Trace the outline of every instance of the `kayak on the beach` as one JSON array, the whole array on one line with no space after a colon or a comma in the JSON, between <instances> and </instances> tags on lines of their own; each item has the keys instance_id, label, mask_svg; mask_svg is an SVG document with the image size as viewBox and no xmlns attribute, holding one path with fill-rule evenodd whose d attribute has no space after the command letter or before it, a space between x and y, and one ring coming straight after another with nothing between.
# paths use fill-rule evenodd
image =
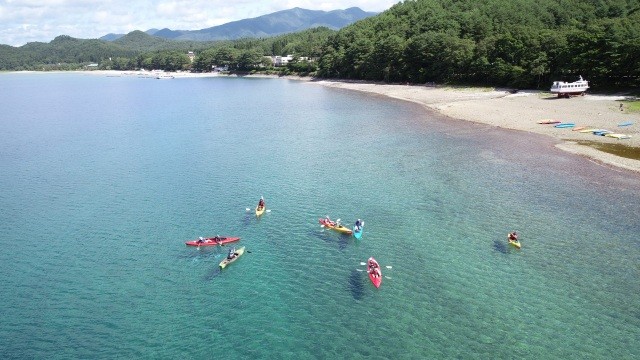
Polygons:
<instances>
[{"instance_id":1,"label":"kayak on the beach","mask_svg":"<svg viewBox=\"0 0 640 360\"><path fill-rule=\"evenodd\" d=\"M606 134L610 134L613 132L609 130L601 129L603 130L594 131L593 134L599 136L605 136Z\"/></svg>"},{"instance_id":2,"label":"kayak on the beach","mask_svg":"<svg viewBox=\"0 0 640 360\"><path fill-rule=\"evenodd\" d=\"M608 133L603 136L619 139L627 139L631 138L631 136L626 134L612 133Z\"/></svg>"},{"instance_id":3,"label":"kayak on the beach","mask_svg":"<svg viewBox=\"0 0 640 360\"><path fill-rule=\"evenodd\" d=\"M600 129L594 128L585 128L585 129L578 131L581 133L592 133L593 131L597 131Z\"/></svg>"},{"instance_id":4,"label":"kayak on the beach","mask_svg":"<svg viewBox=\"0 0 640 360\"><path fill-rule=\"evenodd\" d=\"M556 125L553 126L556 128L571 128L575 126L575 123L560 123Z\"/></svg>"},{"instance_id":5,"label":"kayak on the beach","mask_svg":"<svg viewBox=\"0 0 640 360\"><path fill-rule=\"evenodd\" d=\"M381 284L382 278L382 274L380 266L376 260L372 257L371 256L368 260L367 265L367 269L368 275L370 280L376 288L379 288Z\"/></svg>"},{"instance_id":6,"label":"kayak on the beach","mask_svg":"<svg viewBox=\"0 0 640 360\"><path fill-rule=\"evenodd\" d=\"M206 238L200 237L199 239L185 242L186 246L213 246L222 245L240 240L240 237L224 237L217 236L213 237Z\"/></svg>"},{"instance_id":7,"label":"kayak on the beach","mask_svg":"<svg viewBox=\"0 0 640 360\"><path fill-rule=\"evenodd\" d=\"M556 124L561 123L560 121L551 119L544 119L537 122L539 124Z\"/></svg>"},{"instance_id":8,"label":"kayak on the beach","mask_svg":"<svg viewBox=\"0 0 640 360\"><path fill-rule=\"evenodd\" d=\"M628 122L619 123L618 126L621 127L629 126L633 124L633 122L631 121L626 121Z\"/></svg>"},{"instance_id":9,"label":"kayak on the beach","mask_svg":"<svg viewBox=\"0 0 640 360\"><path fill-rule=\"evenodd\" d=\"M236 261L243 254L245 250L244 246L234 251L232 249L222 262L219 265L221 269L223 269L229 264Z\"/></svg>"},{"instance_id":10,"label":"kayak on the beach","mask_svg":"<svg viewBox=\"0 0 640 360\"><path fill-rule=\"evenodd\" d=\"M354 232L350 229L346 227L339 223L339 220L334 222L335 221L331 221L328 217L326 218L320 218L319 221L320 224L325 227L344 234L348 234L350 235Z\"/></svg>"}]
</instances>

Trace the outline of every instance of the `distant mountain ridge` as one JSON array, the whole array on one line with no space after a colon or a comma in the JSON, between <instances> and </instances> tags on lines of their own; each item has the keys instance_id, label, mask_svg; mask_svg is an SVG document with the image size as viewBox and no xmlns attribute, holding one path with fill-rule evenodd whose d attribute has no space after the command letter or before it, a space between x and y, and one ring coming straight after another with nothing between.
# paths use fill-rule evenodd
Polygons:
<instances>
[{"instance_id":1,"label":"distant mountain ridge","mask_svg":"<svg viewBox=\"0 0 640 360\"><path fill-rule=\"evenodd\" d=\"M174 40L206 41L225 40L233 40L241 38L255 38L275 36L322 26L335 30L339 29L362 19L379 14L375 12L366 12L357 7L340 10L327 11L296 8L284 10L254 18L239 20L216 26L199 30L173 30L166 28L160 30L152 29L145 31L147 34L162 38ZM108 34L99 39L113 42L125 34Z\"/></svg>"}]
</instances>

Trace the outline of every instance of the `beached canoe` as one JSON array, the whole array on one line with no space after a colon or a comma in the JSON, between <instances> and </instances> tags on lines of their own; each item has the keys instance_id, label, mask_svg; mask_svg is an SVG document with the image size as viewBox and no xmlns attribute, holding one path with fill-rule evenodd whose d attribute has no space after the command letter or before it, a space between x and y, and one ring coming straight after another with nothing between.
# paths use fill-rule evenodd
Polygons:
<instances>
[{"instance_id":1,"label":"beached canoe","mask_svg":"<svg viewBox=\"0 0 640 360\"><path fill-rule=\"evenodd\" d=\"M599 136L606 136L604 135L609 134L613 133L613 132L609 130L604 130L604 129L602 130L594 131L593 134Z\"/></svg>"},{"instance_id":2,"label":"beached canoe","mask_svg":"<svg viewBox=\"0 0 640 360\"><path fill-rule=\"evenodd\" d=\"M230 260L228 256L227 256L219 265L221 269L223 269L229 264L234 262L244 253L245 249L245 247L243 246L235 251L232 258Z\"/></svg>"},{"instance_id":3,"label":"beached canoe","mask_svg":"<svg viewBox=\"0 0 640 360\"><path fill-rule=\"evenodd\" d=\"M561 121L550 119L544 119L537 122L539 124L556 124L561 123Z\"/></svg>"},{"instance_id":4,"label":"beached canoe","mask_svg":"<svg viewBox=\"0 0 640 360\"><path fill-rule=\"evenodd\" d=\"M575 123L560 123L556 125L553 126L556 128L570 128L575 127Z\"/></svg>"},{"instance_id":5,"label":"beached canoe","mask_svg":"<svg viewBox=\"0 0 640 360\"><path fill-rule=\"evenodd\" d=\"M202 238L202 237L196 240L188 241L184 243L188 246L213 246L222 245L240 240L240 237L223 237L215 236L217 237Z\"/></svg>"},{"instance_id":6,"label":"beached canoe","mask_svg":"<svg viewBox=\"0 0 640 360\"><path fill-rule=\"evenodd\" d=\"M519 241L517 240L513 241L509 240L509 244L517 248L518 249L522 248L521 247L521 245Z\"/></svg>"},{"instance_id":7,"label":"beached canoe","mask_svg":"<svg viewBox=\"0 0 640 360\"><path fill-rule=\"evenodd\" d=\"M634 123L631 121L626 121L628 122L619 123L618 126L621 127L630 126Z\"/></svg>"},{"instance_id":8,"label":"beached canoe","mask_svg":"<svg viewBox=\"0 0 640 360\"><path fill-rule=\"evenodd\" d=\"M612 133L608 133L603 136L619 139L627 139L631 138L631 136L626 134Z\"/></svg>"},{"instance_id":9,"label":"beached canoe","mask_svg":"<svg viewBox=\"0 0 640 360\"><path fill-rule=\"evenodd\" d=\"M346 227L342 225L325 218L319 218L319 223L325 227L341 233L351 235L353 232L353 230Z\"/></svg>"},{"instance_id":10,"label":"beached canoe","mask_svg":"<svg viewBox=\"0 0 640 360\"><path fill-rule=\"evenodd\" d=\"M376 260L372 257L371 256L368 260L367 265L368 269L367 270L369 278L373 285L377 288L379 288L381 284L382 280L382 274L380 266Z\"/></svg>"}]
</instances>

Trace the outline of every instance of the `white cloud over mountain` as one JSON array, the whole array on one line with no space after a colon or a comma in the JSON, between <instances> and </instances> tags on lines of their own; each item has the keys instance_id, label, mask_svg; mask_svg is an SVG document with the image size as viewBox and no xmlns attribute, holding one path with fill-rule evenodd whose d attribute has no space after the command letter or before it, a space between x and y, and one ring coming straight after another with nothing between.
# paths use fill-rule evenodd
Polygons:
<instances>
[{"instance_id":1,"label":"white cloud over mountain","mask_svg":"<svg viewBox=\"0 0 640 360\"><path fill-rule=\"evenodd\" d=\"M135 0L125 1L121 0L0 0L0 44L20 46L33 41L48 42L59 35L67 35L77 38L97 38L109 33L127 33L134 30L147 30L153 28L169 28L173 30L197 30L227 23L233 21L256 17L267 14L296 7L315 10L334 10L358 7L365 11L381 12L389 8L400 0L353 0L333 1L285 0L280 1L266 0Z\"/></svg>"}]
</instances>

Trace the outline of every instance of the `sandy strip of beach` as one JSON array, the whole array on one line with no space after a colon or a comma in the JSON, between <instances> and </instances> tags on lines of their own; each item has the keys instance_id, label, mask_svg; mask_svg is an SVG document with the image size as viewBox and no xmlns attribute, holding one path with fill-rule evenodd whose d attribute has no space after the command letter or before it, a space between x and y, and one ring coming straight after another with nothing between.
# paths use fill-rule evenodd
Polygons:
<instances>
[{"instance_id":1,"label":"sandy strip of beach","mask_svg":"<svg viewBox=\"0 0 640 360\"><path fill-rule=\"evenodd\" d=\"M640 161L621 157L598 150L592 147L578 144L576 140L623 144L632 147L640 147L640 114L627 112L624 108L620 109L621 100L625 100L624 96L589 95L573 97L569 99L561 98L547 92L535 91L520 91L513 94L506 90L436 86L406 85L394 85L344 81L319 80L312 83L338 88L373 93L413 102L420 104L431 110L452 118L492 125L498 127L547 135L558 139L557 148L591 158L603 163L635 171L640 173ZM575 123L576 127L607 129L613 132L630 135L631 139L618 139L574 131L570 128L556 128L552 125L537 124L542 119L552 119L567 123ZM633 122L630 126L618 127L618 123Z\"/></svg>"}]
</instances>

